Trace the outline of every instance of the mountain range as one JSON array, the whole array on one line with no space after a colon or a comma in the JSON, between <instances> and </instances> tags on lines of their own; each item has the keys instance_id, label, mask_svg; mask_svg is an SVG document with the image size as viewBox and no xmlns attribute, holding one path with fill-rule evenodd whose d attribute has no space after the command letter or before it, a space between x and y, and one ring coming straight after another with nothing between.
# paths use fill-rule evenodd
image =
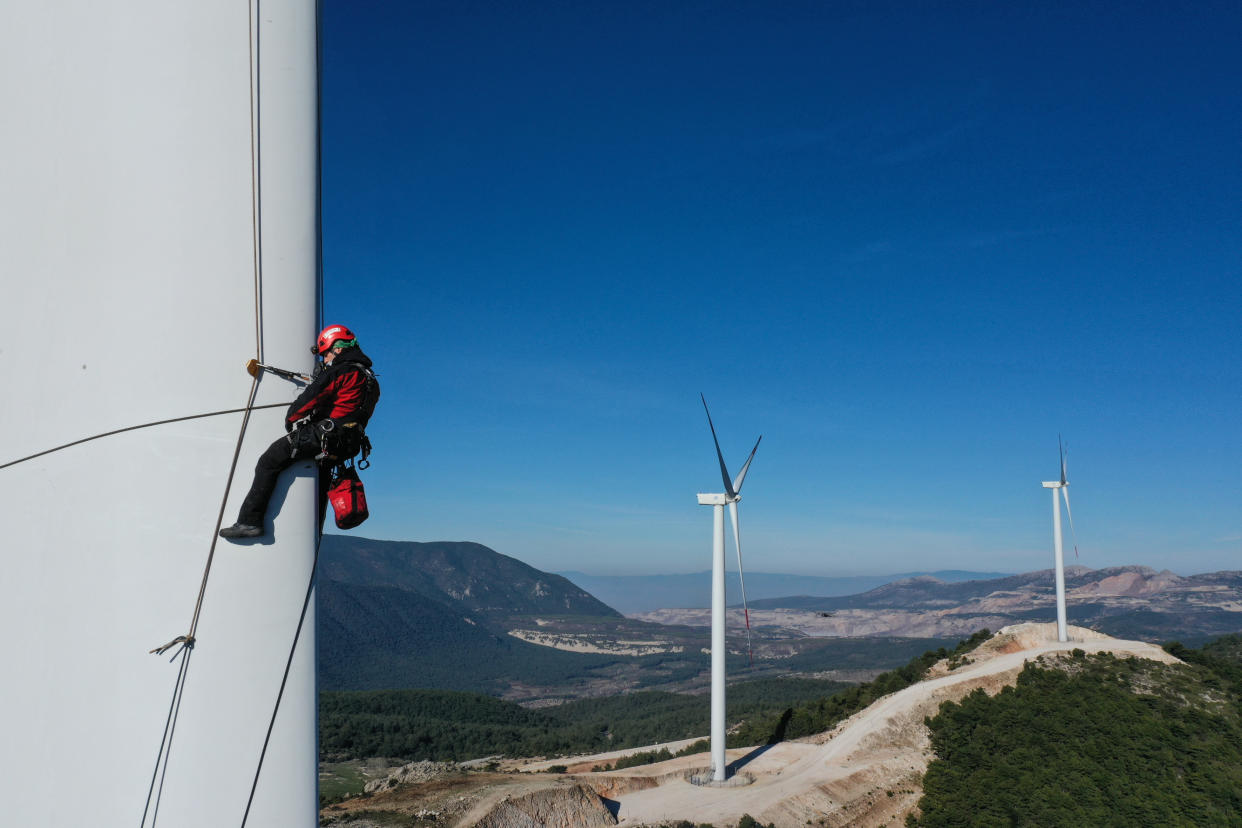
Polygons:
<instances>
[{"instance_id":1,"label":"mountain range","mask_svg":"<svg viewBox=\"0 0 1242 828\"><path fill-rule=\"evenodd\" d=\"M787 635L832 636L842 635L935 636L964 635L984 627L991 629L1026 621L1043 621L1055 617L1055 583L1052 569L993 579L948 583L928 575L903 579L854 596L788 596L750 601L751 624L760 628L784 630ZM1242 630L1242 572L1221 572L1184 576L1134 565L1093 570L1075 565L1065 569L1067 612L1070 622L1118 637L1160 642L1175 639L1194 643ZM707 623L708 610L664 610L639 615L643 620L690 625Z\"/></svg>"},{"instance_id":2,"label":"mountain range","mask_svg":"<svg viewBox=\"0 0 1242 828\"><path fill-rule=\"evenodd\" d=\"M365 587L391 587L445 604L456 605L489 618L503 618L513 614L548 613L569 615L616 616L620 613L559 575L543 572L477 543L444 541L425 543L375 540L352 536L324 535L320 555L320 575L324 579Z\"/></svg>"},{"instance_id":3,"label":"mountain range","mask_svg":"<svg viewBox=\"0 0 1242 828\"><path fill-rule=\"evenodd\" d=\"M664 608L706 608L710 606L710 587L711 575L710 570L691 574L617 576L587 574L573 571L557 573L625 615L638 614ZM897 574L831 577L759 572L747 573L745 577L746 593L753 607L756 599L779 598L792 595L841 596L857 594L894 581L921 576L930 576L947 583L1005 577L1008 573L941 570L933 572L914 572ZM728 572L728 593L735 597L741 594L736 572Z\"/></svg>"},{"instance_id":4,"label":"mountain range","mask_svg":"<svg viewBox=\"0 0 1242 828\"><path fill-rule=\"evenodd\" d=\"M701 607L661 608L628 617L566 577L544 572L476 543L383 541L329 534L323 538L317 594L320 686L326 690L405 688L471 690L529 702L657 688L684 692L702 689L708 673L707 634L711 611ZM1052 571L963 580L974 573L950 572L902 578L851 595L806 595L809 589L842 589L862 579L820 579L758 573L759 596L750 601L752 666L740 607L729 610L728 655L748 677L812 674L853 681L903 662L911 652L932 649L978 631L1026 621L1050 621L1055 615ZM1176 639L1191 645L1242 629L1242 571L1185 576L1133 566L1095 570L1070 566L1066 571L1069 622L1120 637L1159 642ZM709 582L703 575L613 578L605 583L628 585L648 601L663 582L671 595L693 578L697 589ZM792 583L803 594L764 598L764 591Z\"/></svg>"},{"instance_id":5,"label":"mountain range","mask_svg":"<svg viewBox=\"0 0 1242 828\"><path fill-rule=\"evenodd\" d=\"M572 677L608 661L604 656L557 651L506 635L510 618L544 614L620 619L617 612L559 576L543 572L477 543L381 541L351 536L325 535L321 543L317 597L319 684L325 690L404 688L435 688L498 693L511 683L544 683Z\"/></svg>"},{"instance_id":6,"label":"mountain range","mask_svg":"<svg viewBox=\"0 0 1242 828\"><path fill-rule=\"evenodd\" d=\"M616 694L638 689L698 690L706 684L709 668L706 633L703 628L653 623L626 617L561 576L543 572L477 543L380 541L351 536L325 535L321 547L317 598L319 681L322 690L359 690L409 688L467 690L527 701ZM832 677L851 681L901 663L913 653L945 644L945 639L815 638L799 635L768 648L779 658L749 665L741 627L729 631L730 658L752 678L798 672L835 671Z\"/></svg>"}]
</instances>

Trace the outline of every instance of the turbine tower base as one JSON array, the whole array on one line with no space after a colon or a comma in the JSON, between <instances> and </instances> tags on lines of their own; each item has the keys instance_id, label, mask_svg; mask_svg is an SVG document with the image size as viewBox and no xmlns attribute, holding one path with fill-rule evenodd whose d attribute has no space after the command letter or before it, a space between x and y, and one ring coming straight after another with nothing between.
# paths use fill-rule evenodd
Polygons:
<instances>
[{"instance_id":1,"label":"turbine tower base","mask_svg":"<svg viewBox=\"0 0 1242 828\"><path fill-rule=\"evenodd\" d=\"M688 773L685 778L690 783L697 786L720 788L730 788L746 786L754 782L754 778L748 774L736 773L727 776L725 780L719 781L714 778L714 772L712 768L700 768Z\"/></svg>"}]
</instances>

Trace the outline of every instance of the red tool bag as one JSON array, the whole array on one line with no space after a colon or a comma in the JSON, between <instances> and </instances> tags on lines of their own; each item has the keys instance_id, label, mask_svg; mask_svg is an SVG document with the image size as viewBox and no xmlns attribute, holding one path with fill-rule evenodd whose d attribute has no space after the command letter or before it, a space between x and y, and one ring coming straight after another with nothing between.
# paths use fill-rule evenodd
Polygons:
<instances>
[{"instance_id":1,"label":"red tool bag","mask_svg":"<svg viewBox=\"0 0 1242 828\"><path fill-rule=\"evenodd\" d=\"M363 523L369 516L363 485L354 468L341 466L336 469L333 482L328 493L328 498L334 511L336 526L341 529L350 529Z\"/></svg>"}]
</instances>

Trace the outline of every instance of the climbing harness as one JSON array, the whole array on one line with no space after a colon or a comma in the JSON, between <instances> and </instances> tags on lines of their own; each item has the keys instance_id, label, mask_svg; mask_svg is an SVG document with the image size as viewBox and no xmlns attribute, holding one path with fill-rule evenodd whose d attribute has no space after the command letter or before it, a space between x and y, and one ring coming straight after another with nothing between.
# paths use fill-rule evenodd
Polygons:
<instances>
[{"instance_id":1,"label":"climbing harness","mask_svg":"<svg viewBox=\"0 0 1242 828\"><path fill-rule=\"evenodd\" d=\"M318 452L312 459L323 467L346 460L362 451L362 464L358 467L365 470L370 464L368 459L372 446L361 425L355 422L348 422L337 425L336 421L326 418L314 422L308 415L292 424L292 430L284 437L290 448L290 459L296 459L301 448L308 443L318 448Z\"/></svg>"},{"instance_id":2,"label":"climbing harness","mask_svg":"<svg viewBox=\"0 0 1242 828\"><path fill-rule=\"evenodd\" d=\"M339 450L336 445L339 441L333 438L336 424L332 419L325 419L315 423L315 428L318 439L320 451L315 457L315 461L321 463L326 459L338 459L330 452Z\"/></svg>"},{"instance_id":3,"label":"climbing harness","mask_svg":"<svg viewBox=\"0 0 1242 828\"><path fill-rule=\"evenodd\" d=\"M285 438L290 447L290 460L296 459L300 445L305 438L307 433L302 430L311 426L311 418L309 415L294 422L290 427L290 429Z\"/></svg>"},{"instance_id":4,"label":"climbing harness","mask_svg":"<svg viewBox=\"0 0 1242 828\"><path fill-rule=\"evenodd\" d=\"M288 425L289 431L286 437L290 450L290 459L295 459L301 449L309 444L316 445L319 449L313 459L323 467L347 460L362 452L362 458L357 468L364 469L370 465L368 458L372 450L372 445L361 422L355 417L360 417L364 422L370 418L380 396L379 384L374 371L367 367L356 363L349 363L343 369L358 371L365 378L362 397L354 412L340 419L326 417L316 420L311 412ZM322 362L316 372L316 378L322 370Z\"/></svg>"},{"instance_id":5,"label":"climbing harness","mask_svg":"<svg viewBox=\"0 0 1242 828\"><path fill-rule=\"evenodd\" d=\"M316 462L326 465L325 461L342 462L348 460L361 453L358 469L366 469L370 464L369 457L372 451L372 445L362 426L355 422L342 423L339 430L331 419L318 422L315 426L319 439L320 452L315 458Z\"/></svg>"}]
</instances>

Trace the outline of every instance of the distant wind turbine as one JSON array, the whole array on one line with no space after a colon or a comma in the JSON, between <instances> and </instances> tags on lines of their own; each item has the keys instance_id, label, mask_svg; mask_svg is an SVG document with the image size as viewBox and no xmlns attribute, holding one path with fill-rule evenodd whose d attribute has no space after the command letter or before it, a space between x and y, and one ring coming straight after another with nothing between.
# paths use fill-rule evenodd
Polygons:
<instances>
[{"instance_id":1,"label":"distant wind turbine","mask_svg":"<svg viewBox=\"0 0 1242 828\"><path fill-rule=\"evenodd\" d=\"M1060 502L1057 496L1058 488L1063 496L1074 544L1076 558L1078 553L1068 494L1067 463L1067 447L1063 444L1059 434L1058 439L1061 466L1060 481L1043 482L1043 487L1052 489L1056 602L1057 616L1058 642L1068 642L1067 631L1061 518L1060 511Z\"/></svg>"},{"instance_id":2,"label":"distant wind turbine","mask_svg":"<svg viewBox=\"0 0 1242 828\"><path fill-rule=\"evenodd\" d=\"M762 438L762 434L735 479L731 482L705 398L701 395L715 445L725 492L717 494L698 494L698 504L713 506L712 633L711 646L712 674L711 697L711 737L712 781L723 782L726 778L725 743L725 667L726 661L725 622L726 606L724 505L729 507L737 551L739 580L741 587L747 634L748 653L751 649L748 609L746 603L741 557L738 506L742 484Z\"/></svg>"}]
</instances>

